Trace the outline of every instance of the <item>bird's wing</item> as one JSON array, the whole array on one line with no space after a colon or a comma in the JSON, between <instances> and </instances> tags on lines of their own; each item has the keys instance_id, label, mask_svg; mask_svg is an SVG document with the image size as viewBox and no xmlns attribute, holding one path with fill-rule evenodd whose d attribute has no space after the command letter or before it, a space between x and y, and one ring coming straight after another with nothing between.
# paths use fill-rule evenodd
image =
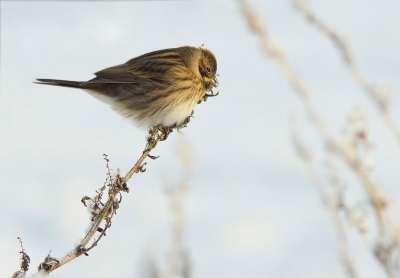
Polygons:
<instances>
[{"instance_id":1,"label":"bird's wing","mask_svg":"<svg viewBox=\"0 0 400 278\"><path fill-rule=\"evenodd\" d=\"M119 65L107 68L95 73L97 77L85 83L85 85L107 83L131 83L163 82L168 81L166 79L165 72L176 66L184 67L184 64L177 49L166 49L148 53L132 59L124 64Z\"/></svg>"},{"instance_id":2,"label":"bird's wing","mask_svg":"<svg viewBox=\"0 0 400 278\"><path fill-rule=\"evenodd\" d=\"M85 81L85 85L97 84L112 83L135 83L139 82L138 77L139 76L134 75L128 71L126 64L122 64L120 65L119 65L107 68L95 73L96 77L86 82Z\"/></svg>"}]
</instances>

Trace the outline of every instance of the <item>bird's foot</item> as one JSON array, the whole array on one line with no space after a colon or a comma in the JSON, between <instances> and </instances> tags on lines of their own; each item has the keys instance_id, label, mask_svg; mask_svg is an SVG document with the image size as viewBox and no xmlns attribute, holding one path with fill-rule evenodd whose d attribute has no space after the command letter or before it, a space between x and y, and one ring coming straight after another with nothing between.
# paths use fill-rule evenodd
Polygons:
<instances>
[{"instance_id":1,"label":"bird's foot","mask_svg":"<svg viewBox=\"0 0 400 278\"><path fill-rule=\"evenodd\" d=\"M162 132L164 136L163 135L162 141L164 141L168 138L169 134L173 132L173 127L162 127Z\"/></svg>"},{"instance_id":2,"label":"bird's foot","mask_svg":"<svg viewBox=\"0 0 400 278\"><path fill-rule=\"evenodd\" d=\"M211 94L207 94L207 93L199 100L198 104L199 104L203 101L205 102L207 101L209 97L214 97L219 95L219 90L215 95L212 89L210 89Z\"/></svg>"}]
</instances>

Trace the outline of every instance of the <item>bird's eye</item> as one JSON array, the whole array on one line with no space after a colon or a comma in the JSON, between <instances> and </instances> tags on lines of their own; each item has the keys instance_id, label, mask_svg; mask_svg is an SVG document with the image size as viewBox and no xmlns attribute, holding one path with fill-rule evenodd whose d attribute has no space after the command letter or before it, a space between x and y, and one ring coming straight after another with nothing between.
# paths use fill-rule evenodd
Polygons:
<instances>
[{"instance_id":1,"label":"bird's eye","mask_svg":"<svg viewBox=\"0 0 400 278\"><path fill-rule=\"evenodd\" d=\"M208 67L206 68L207 72L210 72L210 68Z\"/></svg>"}]
</instances>

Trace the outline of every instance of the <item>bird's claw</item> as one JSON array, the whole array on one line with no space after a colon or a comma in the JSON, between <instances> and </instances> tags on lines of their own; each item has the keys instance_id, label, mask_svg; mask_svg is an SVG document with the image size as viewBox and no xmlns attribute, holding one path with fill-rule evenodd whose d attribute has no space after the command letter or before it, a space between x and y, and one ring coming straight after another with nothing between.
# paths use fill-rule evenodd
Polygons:
<instances>
[{"instance_id":1,"label":"bird's claw","mask_svg":"<svg viewBox=\"0 0 400 278\"><path fill-rule=\"evenodd\" d=\"M164 141L168 138L169 134L173 132L173 127L163 127L162 130L163 138L160 140Z\"/></svg>"},{"instance_id":2,"label":"bird's claw","mask_svg":"<svg viewBox=\"0 0 400 278\"><path fill-rule=\"evenodd\" d=\"M202 102L200 101L204 101L206 102L209 97L214 97L219 95L219 90L215 95L212 89L210 90L211 92L211 94L207 94L207 92L203 97L198 103L198 104Z\"/></svg>"}]
</instances>

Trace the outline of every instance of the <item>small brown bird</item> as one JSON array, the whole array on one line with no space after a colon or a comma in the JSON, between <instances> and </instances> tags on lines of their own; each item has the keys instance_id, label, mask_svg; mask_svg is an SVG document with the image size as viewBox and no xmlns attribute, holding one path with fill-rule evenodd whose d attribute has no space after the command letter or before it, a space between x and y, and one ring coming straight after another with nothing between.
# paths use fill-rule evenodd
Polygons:
<instances>
[{"instance_id":1,"label":"small brown bird","mask_svg":"<svg viewBox=\"0 0 400 278\"><path fill-rule=\"evenodd\" d=\"M216 77L217 67L217 61L212 52L206 49L187 46L182 47L166 49L148 53L132 59L123 64L107 68L95 73L96 77L88 81L72 81L48 79L37 79L37 84L52 85L82 89L94 97L105 103L111 105L112 109L126 118L132 119L140 127L150 128L161 124L167 134L172 131L172 128L181 127L196 105L206 94L219 84Z\"/></svg>"}]
</instances>

